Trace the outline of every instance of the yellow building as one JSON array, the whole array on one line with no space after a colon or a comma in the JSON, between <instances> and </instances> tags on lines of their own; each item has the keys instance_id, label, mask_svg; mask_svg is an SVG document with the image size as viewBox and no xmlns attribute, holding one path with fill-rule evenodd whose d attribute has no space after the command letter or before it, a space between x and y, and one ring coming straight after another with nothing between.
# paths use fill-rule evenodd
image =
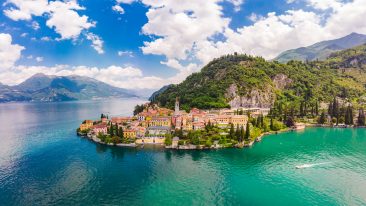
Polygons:
<instances>
[{"instance_id":1,"label":"yellow building","mask_svg":"<svg viewBox=\"0 0 366 206\"><path fill-rule=\"evenodd\" d=\"M138 144L164 144L165 140L165 137L142 137L144 138L137 139L135 143Z\"/></svg>"},{"instance_id":2,"label":"yellow building","mask_svg":"<svg viewBox=\"0 0 366 206\"><path fill-rule=\"evenodd\" d=\"M84 123L79 126L80 131L84 131L90 129L91 129L91 128L93 125L93 121L91 120L85 120Z\"/></svg>"},{"instance_id":3,"label":"yellow building","mask_svg":"<svg viewBox=\"0 0 366 206\"><path fill-rule=\"evenodd\" d=\"M149 127L152 126L162 126L171 127L171 118L169 117L152 117L152 118L149 122Z\"/></svg>"},{"instance_id":4,"label":"yellow building","mask_svg":"<svg viewBox=\"0 0 366 206\"><path fill-rule=\"evenodd\" d=\"M217 115L216 122L217 124L224 125L231 123L231 116L227 115L219 115L218 117Z\"/></svg>"},{"instance_id":5,"label":"yellow building","mask_svg":"<svg viewBox=\"0 0 366 206\"><path fill-rule=\"evenodd\" d=\"M135 130L127 129L123 131L124 137L125 138L136 138L137 134Z\"/></svg>"},{"instance_id":6,"label":"yellow building","mask_svg":"<svg viewBox=\"0 0 366 206\"><path fill-rule=\"evenodd\" d=\"M232 117L231 115L231 120L230 124L231 122L234 126L235 127L239 126L240 127L245 127L248 120L248 119L247 115L233 115Z\"/></svg>"}]
</instances>

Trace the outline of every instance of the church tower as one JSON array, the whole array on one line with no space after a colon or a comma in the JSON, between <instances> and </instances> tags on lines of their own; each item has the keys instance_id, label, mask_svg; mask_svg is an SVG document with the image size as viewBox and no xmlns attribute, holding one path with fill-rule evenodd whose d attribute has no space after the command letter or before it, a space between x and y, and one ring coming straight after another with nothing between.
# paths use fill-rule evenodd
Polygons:
<instances>
[{"instance_id":1,"label":"church tower","mask_svg":"<svg viewBox=\"0 0 366 206\"><path fill-rule=\"evenodd\" d=\"M175 114L178 114L180 110L179 105L179 99L180 98L176 97L175 108Z\"/></svg>"}]
</instances>

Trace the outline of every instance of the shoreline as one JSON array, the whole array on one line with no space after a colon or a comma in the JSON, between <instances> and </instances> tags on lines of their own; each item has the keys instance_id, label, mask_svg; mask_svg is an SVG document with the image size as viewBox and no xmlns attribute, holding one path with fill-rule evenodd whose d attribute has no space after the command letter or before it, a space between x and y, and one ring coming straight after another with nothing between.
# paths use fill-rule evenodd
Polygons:
<instances>
[{"instance_id":1,"label":"shoreline","mask_svg":"<svg viewBox=\"0 0 366 206\"><path fill-rule=\"evenodd\" d=\"M127 144L121 143L118 144L108 143L103 142L98 138L94 135L91 135L83 133L77 132L77 136L81 137L86 138L95 143L110 146L122 147L133 148L141 147L142 148L146 145L162 146L164 149L173 150L212 150L223 149L236 148L240 149L247 148L253 146L256 142L260 142L265 136L294 131L299 131L289 128L288 129L284 129L279 131L273 132L275 131L262 133L262 134L253 140L248 143L239 143L232 146L228 146L220 145L219 144L213 145L209 148L204 146L205 145L178 145L177 147L169 146L159 143L155 144L151 143L140 144L132 143Z\"/></svg>"},{"instance_id":2,"label":"shoreline","mask_svg":"<svg viewBox=\"0 0 366 206\"><path fill-rule=\"evenodd\" d=\"M129 143L130 144L122 143L116 144L103 142L98 138L94 135L91 135L83 133L77 132L77 136L87 138L95 143L110 146L120 147L133 148L138 148L136 147L144 148L145 145L150 145L163 147L164 149L171 150L211 150L235 148L242 149L252 147L255 143L260 142L267 136L290 132L296 132L305 130L307 128L324 128L345 129L349 128L354 129L366 128L366 126L343 126L325 125L311 124L307 123L304 127L300 129L292 128L288 128L277 131L264 132L253 140L248 143L238 143L232 146L226 146L217 144L212 146L208 148L203 145L191 145L193 144L185 145L178 145L174 148L172 145L168 146L160 143L143 143L145 144Z\"/></svg>"}]
</instances>

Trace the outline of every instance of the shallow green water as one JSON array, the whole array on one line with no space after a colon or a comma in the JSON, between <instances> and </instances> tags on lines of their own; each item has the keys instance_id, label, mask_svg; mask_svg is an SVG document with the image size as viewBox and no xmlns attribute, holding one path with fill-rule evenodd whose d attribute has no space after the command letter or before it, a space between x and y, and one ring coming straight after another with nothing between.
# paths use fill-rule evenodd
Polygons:
<instances>
[{"instance_id":1,"label":"shallow green water","mask_svg":"<svg viewBox=\"0 0 366 206\"><path fill-rule=\"evenodd\" d=\"M127 149L102 146L76 136L74 130L82 119L98 117L100 112L109 112L113 114L130 114L133 106L142 100L118 100L103 102L83 102L40 104L0 104L0 120L2 124L0 130L0 205L366 205L366 129L331 129L311 128L301 132L292 132L264 137L262 142L255 144L251 149L230 149L211 151L167 151L160 148ZM325 163L304 169L295 169L296 165Z\"/></svg>"}]
</instances>

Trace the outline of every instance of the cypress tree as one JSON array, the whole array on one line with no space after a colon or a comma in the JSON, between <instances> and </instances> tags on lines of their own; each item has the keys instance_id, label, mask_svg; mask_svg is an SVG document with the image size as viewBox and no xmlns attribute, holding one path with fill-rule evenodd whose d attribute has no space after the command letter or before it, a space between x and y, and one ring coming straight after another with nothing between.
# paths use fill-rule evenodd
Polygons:
<instances>
[{"instance_id":1,"label":"cypress tree","mask_svg":"<svg viewBox=\"0 0 366 206\"><path fill-rule=\"evenodd\" d=\"M250 128L249 121L246 126L245 137L244 135L245 140L249 140L250 136Z\"/></svg>"},{"instance_id":2,"label":"cypress tree","mask_svg":"<svg viewBox=\"0 0 366 206\"><path fill-rule=\"evenodd\" d=\"M113 127L112 123L110 126L109 133L112 137L114 134Z\"/></svg>"},{"instance_id":3,"label":"cypress tree","mask_svg":"<svg viewBox=\"0 0 366 206\"><path fill-rule=\"evenodd\" d=\"M123 130L122 125L119 129L119 137L124 138Z\"/></svg>"},{"instance_id":4,"label":"cypress tree","mask_svg":"<svg viewBox=\"0 0 366 206\"><path fill-rule=\"evenodd\" d=\"M315 109L315 113L318 117L319 113L319 108L318 101L316 101Z\"/></svg>"},{"instance_id":5,"label":"cypress tree","mask_svg":"<svg viewBox=\"0 0 366 206\"><path fill-rule=\"evenodd\" d=\"M354 124L353 119L353 110L351 106L349 104L348 109L348 123L349 125L353 125Z\"/></svg>"},{"instance_id":6,"label":"cypress tree","mask_svg":"<svg viewBox=\"0 0 366 206\"><path fill-rule=\"evenodd\" d=\"M339 117L339 113L338 115L339 111L339 107L338 102L336 99L336 98L335 96L333 101L332 108L332 117L337 117L338 120Z\"/></svg>"},{"instance_id":7,"label":"cypress tree","mask_svg":"<svg viewBox=\"0 0 366 206\"><path fill-rule=\"evenodd\" d=\"M229 136L232 140L234 137L234 133L235 135L234 130L234 126L232 123L230 128L229 135Z\"/></svg>"},{"instance_id":8,"label":"cypress tree","mask_svg":"<svg viewBox=\"0 0 366 206\"><path fill-rule=\"evenodd\" d=\"M242 142L244 138L245 134L243 126L241 126L240 131L240 142Z\"/></svg>"},{"instance_id":9,"label":"cypress tree","mask_svg":"<svg viewBox=\"0 0 366 206\"><path fill-rule=\"evenodd\" d=\"M240 131L239 126L238 124L236 128L235 135L235 136L238 141L240 138Z\"/></svg>"},{"instance_id":10,"label":"cypress tree","mask_svg":"<svg viewBox=\"0 0 366 206\"><path fill-rule=\"evenodd\" d=\"M261 122L259 123L262 125L260 125L262 129L264 126L264 117L262 113L261 115Z\"/></svg>"},{"instance_id":11,"label":"cypress tree","mask_svg":"<svg viewBox=\"0 0 366 206\"><path fill-rule=\"evenodd\" d=\"M330 102L328 108L328 116L329 114L332 118L333 116L333 112L332 114L333 109L333 105L332 102Z\"/></svg>"},{"instance_id":12,"label":"cypress tree","mask_svg":"<svg viewBox=\"0 0 366 206\"><path fill-rule=\"evenodd\" d=\"M303 117L304 115L304 105L303 101L301 101L300 106L300 116Z\"/></svg>"},{"instance_id":13,"label":"cypress tree","mask_svg":"<svg viewBox=\"0 0 366 206\"><path fill-rule=\"evenodd\" d=\"M115 124L115 135L119 137L119 131L118 126L119 125Z\"/></svg>"},{"instance_id":14,"label":"cypress tree","mask_svg":"<svg viewBox=\"0 0 366 206\"><path fill-rule=\"evenodd\" d=\"M359 113L357 122L358 126L365 126L366 119L365 116L364 111L361 107L361 109L359 109Z\"/></svg>"},{"instance_id":15,"label":"cypress tree","mask_svg":"<svg viewBox=\"0 0 366 206\"><path fill-rule=\"evenodd\" d=\"M270 129L273 130L273 118L271 116L270 123Z\"/></svg>"},{"instance_id":16,"label":"cypress tree","mask_svg":"<svg viewBox=\"0 0 366 206\"><path fill-rule=\"evenodd\" d=\"M324 110L321 114L321 115L318 121L319 124L324 124L326 122L326 118Z\"/></svg>"}]
</instances>

